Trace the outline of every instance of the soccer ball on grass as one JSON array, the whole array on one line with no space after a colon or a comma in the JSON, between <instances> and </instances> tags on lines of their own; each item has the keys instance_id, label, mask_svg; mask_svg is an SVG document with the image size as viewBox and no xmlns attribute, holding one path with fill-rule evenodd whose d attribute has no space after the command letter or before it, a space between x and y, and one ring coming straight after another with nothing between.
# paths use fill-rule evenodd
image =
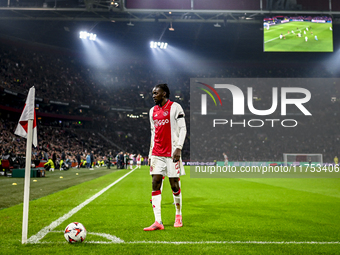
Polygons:
<instances>
[{"instance_id":1,"label":"soccer ball on grass","mask_svg":"<svg viewBox=\"0 0 340 255\"><path fill-rule=\"evenodd\" d=\"M75 243L82 242L85 240L86 236L86 230L84 226L81 223L75 222L71 223L66 227L66 228L64 232L64 236L66 240L70 243Z\"/></svg>"}]
</instances>

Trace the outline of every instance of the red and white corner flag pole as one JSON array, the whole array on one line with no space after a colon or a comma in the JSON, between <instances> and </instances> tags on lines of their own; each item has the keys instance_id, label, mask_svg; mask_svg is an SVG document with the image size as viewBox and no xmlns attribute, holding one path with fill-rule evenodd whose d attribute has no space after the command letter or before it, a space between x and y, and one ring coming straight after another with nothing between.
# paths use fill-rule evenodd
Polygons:
<instances>
[{"instance_id":1,"label":"red and white corner flag pole","mask_svg":"<svg viewBox=\"0 0 340 255\"><path fill-rule=\"evenodd\" d=\"M25 176L24 192L23 213L22 236L22 244L27 243L28 225L29 200L30 188L31 161L32 149L32 142L35 147L37 146L37 129L36 125L35 104L35 89L33 86L29 91L24 108L22 113L17 127L15 131L15 134L23 137L27 139L26 153Z\"/></svg>"}]
</instances>

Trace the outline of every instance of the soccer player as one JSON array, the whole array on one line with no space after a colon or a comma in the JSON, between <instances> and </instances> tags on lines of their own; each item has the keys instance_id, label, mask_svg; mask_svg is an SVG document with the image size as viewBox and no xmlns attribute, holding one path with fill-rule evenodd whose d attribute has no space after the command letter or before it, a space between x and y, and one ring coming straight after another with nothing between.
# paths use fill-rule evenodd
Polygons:
<instances>
[{"instance_id":1,"label":"soccer player","mask_svg":"<svg viewBox=\"0 0 340 255\"><path fill-rule=\"evenodd\" d=\"M315 35L315 40L318 40L317 35Z\"/></svg>"},{"instance_id":2,"label":"soccer player","mask_svg":"<svg viewBox=\"0 0 340 255\"><path fill-rule=\"evenodd\" d=\"M175 203L176 213L174 227L183 227L181 207L182 203L182 195L180 187L179 177L184 174L185 174L181 159L181 151L185 140L186 134L185 114L181 106L177 103L169 100L170 91L167 84L158 84L153 88L152 93L155 106L150 109L149 115L151 127L151 142L149 155L150 175L152 175L152 205L155 218L155 222L150 227L144 228L144 231L163 230L164 228L161 217L161 188L163 176L168 175Z\"/></svg>"},{"instance_id":3,"label":"soccer player","mask_svg":"<svg viewBox=\"0 0 340 255\"><path fill-rule=\"evenodd\" d=\"M224 154L223 152L224 160L224 166L228 166L228 157L225 152Z\"/></svg>"},{"instance_id":4,"label":"soccer player","mask_svg":"<svg viewBox=\"0 0 340 255\"><path fill-rule=\"evenodd\" d=\"M308 37L306 35L305 39L306 43L308 41Z\"/></svg>"},{"instance_id":5,"label":"soccer player","mask_svg":"<svg viewBox=\"0 0 340 255\"><path fill-rule=\"evenodd\" d=\"M130 169L133 169L133 163L135 155L136 154L132 154L132 152L129 156L129 161Z\"/></svg>"},{"instance_id":6,"label":"soccer player","mask_svg":"<svg viewBox=\"0 0 340 255\"><path fill-rule=\"evenodd\" d=\"M338 164L338 157L336 156L335 155L334 160L335 166L339 165Z\"/></svg>"},{"instance_id":7,"label":"soccer player","mask_svg":"<svg viewBox=\"0 0 340 255\"><path fill-rule=\"evenodd\" d=\"M137 168L141 168L141 156L142 155L138 154L136 159L137 163Z\"/></svg>"},{"instance_id":8,"label":"soccer player","mask_svg":"<svg viewBox=\"0 0 340 255\"><path fill-rule=\"evenodd\" d=\"M281 40L283 36L281 32L280 37Z\"/></svg>"}]
</instances>

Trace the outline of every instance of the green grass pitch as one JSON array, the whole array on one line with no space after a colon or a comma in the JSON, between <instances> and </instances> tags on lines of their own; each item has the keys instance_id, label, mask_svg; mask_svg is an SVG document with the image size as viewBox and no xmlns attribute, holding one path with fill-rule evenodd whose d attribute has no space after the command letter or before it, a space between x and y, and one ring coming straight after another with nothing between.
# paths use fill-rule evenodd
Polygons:
<instances>
[{"instance_id":1,"label":"green grass pitch","mask_svg":"<svg viewBox=\"0 0 340 255\"><path fill-rule=\"evenodd\" d=\"M267 52L333 52L333 31L329 29L333 25L329 23L296 22L292 22L271 26L268 31L264 26L264 51ZM280 39L280 34L285 35L285 39ZM305 36L309 37L307 41L305 41ZM299 33L301 33L301 37L296 36ZM317 36L318 40L315 40L315 36ZM308 27L308 31L305 29ZM313 27L310 29L309 27Z\"/></svg>"},{"instance_id":2,"label":"green grass pitch","mask_svg":"<svg viewBox=\"0 0 340 255\"><path fill-rule=\"evenodd\" d=\"M183 228L174 228L175 210L170 186L166 177L162 197L162 216L165 227L163 231L144 232L143 228L154 222L152 207L149 201L151 196L151 181L148 166L134 171L50 231L37 243L21 245L22 211L22 203L0 210L0 254L192 254L307 254L337 254L340 249L340 179L296 178L259 179L191 178L188 167L186 176L181 177L183 200ZM99 168L91 172L106 171L106 174L90 180L86 170L78 170L72 169L66 172L48 172L46 178L38 178L36 182L31 181L31 190L48 188L45 183L51 183L52 179L60 184L73 177L75 184L31 201L29 213L28 237L34 236L41 230L129 172L131 170L106 170ZM63 231L67 225L74 221L82 222L87 229L88 234L84 243L71 245L64 240ZM17 189L23 189L19 179L3 177L0 181L3 193L0 203L5 200L6 190L12 189L12 182L18 182ZM123 243L114 243L106 237L118 237ZM76 179L85 177L83 182Z\"/></svg>"}]
</instances>

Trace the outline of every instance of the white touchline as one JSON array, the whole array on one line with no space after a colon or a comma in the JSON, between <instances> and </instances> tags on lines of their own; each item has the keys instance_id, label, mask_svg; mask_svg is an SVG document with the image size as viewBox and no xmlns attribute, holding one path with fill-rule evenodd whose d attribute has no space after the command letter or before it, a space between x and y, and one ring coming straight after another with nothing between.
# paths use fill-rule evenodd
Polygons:
<instances>
[{"instance_id":1,"label":"white touchline","mask_svg":"<svg viewBox=\"0 0 340 255\"><path fill-rule=\"evenodd\" d=\"M329 242L325 241L132 241L130 242L123 242L126 244L178 244L176 245L185 244L340 244L340 242L338 241Z\"/></svg>"},{"instance_id":2,"label":"white touchline","mask_svg":"<svg viewBox=\"0 0 340 255\"><path fill-rule=\"evenodd\" d=\"M276 37L274 38L264 42L265 43L278 39L280 38L278 37ZM287 34L284 34L285 37ZM302 32L299 30L298 30L298 31Z\"/></svg>"},{"instance_id":3,"label":"white touchline","mask_svg":"<svg viewBox=\"0 0 340 255\"><path fill-rule=\"evenodd\" d=\"M27 243L36 243L40 241L43 238L52 230L58 226L63 222L69 218L88 204L98 197L117 183L133 172L133 171L138 168L136 167L126 174L115 181L85 201L64 215L41 230L35 235L31 236L28 240Z\"/></svg>"},{"instance_id":4,"label":"white touchline","mask_svg":"<svg viewBox=\"0 0 340 255\"><path fill-rule=\"evenodd\" d=\"M280 38L278 37L276 38L274 38L264 42L265 43L278 39Z\"/></svg>"},{"instance_id":5,"label":"white touchline","mask_svg":"<svg viewBox=\"0 0 340 255\"><path fill-rule=\"evenodd\" d=\"M197 244L249 244L268 245L266 244L272 245L270 244L283 245L299 245L303 244L308 245L339 245L340 243L340 242L335 241L331 242L321 241L130 241L124 242L126 241L84 241L84 243L101 244L172 244L176 245ZM39 243L44 244L44 243L49 244L53 244L60 243L58 244L63 244L66 242L56 242L44 241Z\"/></svg>"},{"instance_id":6,"label":"white touchline","mask_svg":"<svg viewBox=\"0 0 340 255\"><path fill-rule=\"evenodd\" d=\"M177 245L184 244L281 244L321 244L319 245L326 244L340 244L340 241L249 241L193 241L125 241L115 236L109 235L111 234L99 233L89 232L86 234L92 235L101 236L111 241L84 241L85 243L106 244L116 244L120 243L129 244L173 244ZM66 243L64 242L54 242L47 241L39 243ZM49 231L56 233L63 233L63 231Z\"/></svg>"}]
</instances>

